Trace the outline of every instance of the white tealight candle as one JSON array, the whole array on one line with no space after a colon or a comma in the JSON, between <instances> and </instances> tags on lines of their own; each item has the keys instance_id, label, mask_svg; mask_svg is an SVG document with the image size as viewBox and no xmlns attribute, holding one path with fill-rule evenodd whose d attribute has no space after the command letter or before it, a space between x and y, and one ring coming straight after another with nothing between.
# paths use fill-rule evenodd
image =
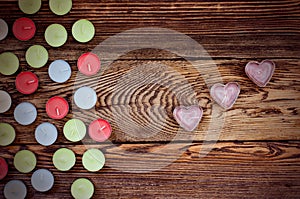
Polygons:
<instances>
[{"instance_id":1,"label":"white tealight candle","mask_svg":"<svg viewBox=\"0 0 300 199\"><path fill-rule=\"evenodd\" d=\"M40 192L44 192L48 191L53 187L54 183L54 177L52 173L48 170L44 169L39 169L34 172L31 178L31 183L34 189Z\"/></svg>"},{"instance_id":2,"label":"white tealight candle","mask_svg":"<svg viewBox=\"0 0 300 199\"><path fill-rule=\"evenodd\" d=\"M6 22L2 19L0 19L0 41L6 38L6 37L8 33L8 26Z\"/></svg>"},{"instance_id":3,"label":"white tealight candle","mask_svg":"<svg viewBox=\"0 0 300 199\"><path fill-rule=\"evenodd\" d=\"M75 103L79 108L87 110L93 108L95 105L97 101L97 96L95 90L89 87L85 86L86 87L82 87L77 90L74 95L74 101Z\"/></svg>"},{"instance_id":4,"label":"white tealight candle","mask_svg":"<svg viewBox=\"0 0 300 199\"><path fill-rule=\"evenodd\" d=\"M61 83L66 82L71 76L71 68L69 64L66 61L62 60L54 60L50 65L48 70L49 76L54 82Z\"/></svg>"},{"instance_id":5,"label":"white tealight candle","mask_svg":"<svg viewBox=\"0 0 300 199\"><path fill-rule=\"evenodd\" d=\"M57 129L53 124L46 122L41 124L36 128L35 133L35 138L38 143L44 146L49 146L53 144L56 140L58 135Z\"/></svg>"},{"instance_id":6,"label":"white tealight candle","mask_svg":"<svg viewBox=\"0 0 300 199\"><path fill-rule=\"evenodd\" d=\"M30 103L26 102L23 102L18 105L17 106L14 111L14 117L17 122L22 125L28 125L34 122L37 116L37 111L34 105Z\"/></svg>"},{"instance_id":7,"label":"white tealight candle","mask_svg":"<svg viewBox=\"0 0 300 199\"><path fill-rule=\"evenodd\" d=\"M27 189L25 185L22 181L18 180L11 180L5 185L4 190L4 195L6 199L24 199L26 197L27 193Z\"/></svg>"},{"instance_id":8,"label":"white tealight candle","mask_svg":"<svg viewBox=\"0 0 300 199\"><path fill-rule=\"evenodd\" d=\"M10 96L6 91L0 90L0 113L4 113L4 112L8 111L11 106L12 101Z\"/></svg>"}]
</instances>

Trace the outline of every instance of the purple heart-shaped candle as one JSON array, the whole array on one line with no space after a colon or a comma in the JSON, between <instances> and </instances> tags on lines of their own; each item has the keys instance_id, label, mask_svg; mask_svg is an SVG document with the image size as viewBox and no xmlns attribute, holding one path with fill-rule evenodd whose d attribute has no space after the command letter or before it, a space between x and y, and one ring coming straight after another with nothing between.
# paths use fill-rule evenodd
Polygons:
<instances>
[{"instance_id":1,"label":"purple heart-shaped candle","mask_svg":"<svg viewBox=\"0 0 300 199\"><path fill-rule=\"evenodd\" d=\"M246 74L254 83L260 87L265 87L268 83L272 77L275 69L275 64L273 61L267 60L265 60L260 63L255 61L251 61L246 65L245 70Z\"/></svg>"},{"instance_id":2,"label":"purple heart-shaped candle","mask_svg":"<svg viewBox=\"0 0 300 199\"><path fill-rule=\"evenodd\" d=\"M218 103L219 105L225 109L230 109L234 104L237 99L240 92L240 85L234 82L230 82L225 85L221 84L222 83L217 83L212 86L210 90L210 94L214 101Z\"/></svg>"},{"instance_id":3,"label":"purple heart-shaped candle","mask_svg":"<svg viewBox=\"0 0 300 199\"><path fill-rule=\"evenodd\" d=\"M174 117L178 124L184 129L188 131L193 131L198 125L201 120L203 113L203 112L202 108L196 105L191 105L193 106L179 106L174 109L173 114Z\"/></svg>"}]
</instances>

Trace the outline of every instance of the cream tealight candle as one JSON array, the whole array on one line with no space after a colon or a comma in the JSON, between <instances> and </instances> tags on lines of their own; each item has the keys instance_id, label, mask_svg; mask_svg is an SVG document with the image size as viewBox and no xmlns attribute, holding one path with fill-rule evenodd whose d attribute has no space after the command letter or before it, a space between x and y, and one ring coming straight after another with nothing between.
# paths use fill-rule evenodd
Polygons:
<instances>
[{"instance_id":1,"label":"cream tealight candle","mask_svg":"<svg viewBox=\"0 0 300 199\"><path fill-rule=\"evenodd\" d=\"M53 124L46 122L41 124L36 128L35 133L35 138L38 143L44 146L49 146L53 144L56 140L58 135L57 129Z\"/></svg>"},{"instance_id":2,"label":"cream tealight candle","mask_svg":"<svg viewBox=\"0 0 300 199\"><path fill-rule=\"evenodd\" d=\"M53 187L54 183L54 177L52 173L49 170L45 169L39 169L34 172L31 178L31 183L34 189L40 192L44 192L48 191Z\"/></svg>"},{"instance_id":3,"label":"cream tealight candle","mask_svg":"<svg viewBox=\"0 0 300 199\"><path fill-rule=\"evenodd\" d=\"M27 193L27 189L25 185L22 181L18 180L11 180L5 185L4 190L4 197L7 199L24 199L26 197Z\"/></svg>"},{"instance_id":4,"label":"cream tealight candle","mask_svg":"<svg viewBox=\"0 0 300 199\"><path fill-rule=\"evenodd\" d=\"M0 90L0 113L4 113L10 109L12 101L10 96L6 91Z\"/></svg>"},{"instance_id":5,"label":"cream tealight candle","mask_svg":"<svg viewBox=\"0 0 300 199\"><path fill-rule=\"evenodd\" d=\"M14 117L17 122L22 125L27 125L32 124L35 120L37 116L37 111L34 105L28 102L23 102L18 105L17 106L14 111Z\"/></svg>"}]
</instances>

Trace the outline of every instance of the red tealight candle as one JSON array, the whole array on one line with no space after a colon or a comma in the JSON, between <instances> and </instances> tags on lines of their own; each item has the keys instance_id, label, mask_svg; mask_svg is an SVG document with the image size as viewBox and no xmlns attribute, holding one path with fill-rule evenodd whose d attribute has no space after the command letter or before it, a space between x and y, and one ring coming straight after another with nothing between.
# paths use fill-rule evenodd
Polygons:
<instances>
[{"instance_id":1,"label":"red tealight candle","mask_svg":"<svg viewBox=\"0 0 300 199\"><path fill-rule=\"evenodd\" d=\"M1 157L0 158L0 180L1 180L7 175L8 171L8 165L5 159Z\"/></svg>"},{"instance_id":2,"label":"red tealight candle","mask_svg":"<svg viewBox=\"0 0 300 199\"><path fill-rule=\"evenodd\" d=\"M79 58L77 64L77 66L80 72L88 76L91 76L97 74L97 73L100 69L101 64L100 61L99 57L96 54L92 53L83 53Z\"/></svg>"},{"instance_id":3,"label":"red tealight candle","mask_svg":"<svg viewBox=\"0 0 300 199\"><path fill-rule=\"evenodd\" d=\"M26 41L30 39L34 36L36 31L36 27L34 23L31 19L24 17L23 17L16 20L13 25L13 33L16 38L22 41Z\"/></svg>"},{"instance_id":4,"label":"red tealight candle","mask_svg":"<svg viewBox=\"0 0 300 199\"><path fill-rule=\"evenodd\" d=\"M61 119L65 117L68 113L69 109L69 107L68 103L64 98L56 96L49 99L46 105L46 112L50 118L55 119Z\"/></svg>"},{"instance_id":5,"label":"red tealight candle","mask_svg":"<svg viewBox=\"0 0 300 199\"><path fill-rule=\"evenodd\" d=\"M22 72L17 76L15 81L16 89L20 92L24 94L31 94L35 92L37 90L38 86L38 80L37 76L33 73L28 71L24 72Z\"/></svg>"},{"instance_id":6,"label":"red tealight candle","mask_svg":"<svg viewBox=\"0 0 300 199\"><path fill-rule=\"evenodd\" d=\"M100 119L93 121L89 126L89 136L94 140L98 142L102 142L106 140L110 137L112 130L110 124L106 120L102 119Z\"/></svg>"}]
</instances>

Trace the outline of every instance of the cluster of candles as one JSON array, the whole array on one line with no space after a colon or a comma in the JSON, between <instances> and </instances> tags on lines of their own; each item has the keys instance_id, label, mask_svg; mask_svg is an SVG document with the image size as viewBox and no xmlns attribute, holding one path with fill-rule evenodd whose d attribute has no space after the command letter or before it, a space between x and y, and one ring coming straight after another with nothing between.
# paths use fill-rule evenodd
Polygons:
<instances>
[{"instance_id":1,"label":"cluster of candles","mask_svg":"<svg viewBox=\"0 0 300 199\"><path fill-rule=\"evenodd\" d=\"M63 133L66 139L72 142L78 142L85 138L87 132L92 139L98 142L102 142L106 140L110 137L112 130L109 122L103 119L98 119L91 122L87 128L83 121L76 119L71 119L64 124ZM38 77L32 72L28 71L24 71L19 73L16 77L15 82L16 89L22 94L27 95L34 93L38 89L39 83ZM33 38L37 28L34 22L25 16L16 20L12 27L13 34L18 40L27 41ZM94 25L88 19L80 19L73 24L72 29L72 35L77 42L85 43L90 41L94 37L95 31ZM59 96L54 96L48 100L45 106L47 115L51 118L56 120L64 118L69 113L69 104L65 99ZM48 52L45 47L38 45L33 45L26 50L25 57L27 64L33 68L41 68L47 64L49 56ZM14 113L14 117L17 123L24 126L32 124L37 119L37 112L36 108L32 103L26 102L22 102L16 106ZM13 163L15 168L22 173L30 173L35 169L37 161L35 154L31 151L27 150L21 150L15 154ZM31 183L33 188L40 192L45 192L50 190L54 184L54 176L48 169L39 169L34 171L31 177ZM84 168L91 172L96 172L102 169L105 163L105 156L99 149L93 148L87 150L82 157L82 163ZM70 65L65 60L55 60L49 66L48 73L51 80L58 83L64 83L70 78L72 73ZM35 131L35 138L38 143L44 146L50 146L55 142L58 136L57 128L51 123L46 122L38 125ZM66 148L60 148L54 154L52 160L54 167L60 171L68 171L75 165L76 161L75 153L71 150ZM66 29L60 24L53 24L47 27L44 35L45 39L49 46L56 47L60 47L66 43L68 36ZM85 86L78 89L74 95L74 101L77 107L86 110L93 108L96 104L97 100L97 96L95 90L89 87ZM83 74L88 76L95 75L100 69L100 59L96 54L90 53L84 53L79 58L77 64L78 70ZM0 54L0 73L3 75L12 75L17 73L19 69L19 59L13 52L4 52ZM91 198L94 192L94 186L92 182L85 178L79 178L72 183L71 189L71 193L74 198ZM4 195L6 199L25 198L27 194L27 190L25 184L20 180L11 180L4 186ZM0 123L0 146L8 146L15 140L16 133L12 125L5 123ZM72 0L50 0L49 3L50 10L55 14L60 16L69 13L72 7ZM18 0L20 10L26 14L34 14L38 12L41 7L42 0ZM5 113L10 109L12 102L11 97L7 91L0 90L0 113ZM8 174L8 165L5 159L0 156L0 181ZM0 18L0 41L6 38L9 30L6 22Z\"/></svg>"}]
</instances>

